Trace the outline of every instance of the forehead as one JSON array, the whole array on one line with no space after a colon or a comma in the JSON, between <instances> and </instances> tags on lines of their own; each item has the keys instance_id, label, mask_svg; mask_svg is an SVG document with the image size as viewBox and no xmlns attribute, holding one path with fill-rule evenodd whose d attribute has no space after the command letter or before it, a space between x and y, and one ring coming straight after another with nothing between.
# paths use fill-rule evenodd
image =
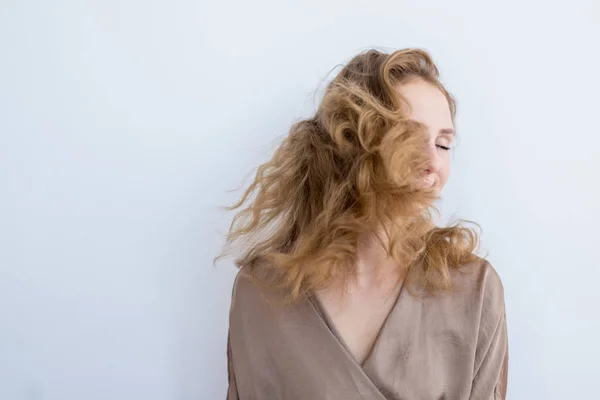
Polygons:
<instances>
[{"instance_id":1,"label":"forehead","mask_svg":"<svg viewBox=\"0 0 600 400\"><path fill-rule=\"evenodd\" d=\"M435 130L453 127L451 112L446 96L435 86L420 79L399 85L397 89L406 99L409 103L411 108L406 110L409 118L423 123Z\"/></svg>"}]
</instances>

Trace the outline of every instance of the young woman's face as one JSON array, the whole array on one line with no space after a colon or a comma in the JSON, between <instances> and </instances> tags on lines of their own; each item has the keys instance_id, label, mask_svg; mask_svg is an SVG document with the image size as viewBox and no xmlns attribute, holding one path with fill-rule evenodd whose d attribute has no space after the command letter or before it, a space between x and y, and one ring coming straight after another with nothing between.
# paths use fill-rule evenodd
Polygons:
<instances>
[{"instance_id":1,"label":"young woman's face","mask_svg":"<svg viewBox=\"0 0 600 400\"><path fill-rule=\"evenodd\" d=\"M444 94L436 87L419 78L410 82L399 85L398 90L410 103L411 109L407 111L408 118L422 123L426 126L429 136L428 150L431 161L424 172L421 182L423 187L435 187L439 193L447 181L450 170L450 151L454 138L454 128L449 104Z\"/></svg>"}]
</instances>

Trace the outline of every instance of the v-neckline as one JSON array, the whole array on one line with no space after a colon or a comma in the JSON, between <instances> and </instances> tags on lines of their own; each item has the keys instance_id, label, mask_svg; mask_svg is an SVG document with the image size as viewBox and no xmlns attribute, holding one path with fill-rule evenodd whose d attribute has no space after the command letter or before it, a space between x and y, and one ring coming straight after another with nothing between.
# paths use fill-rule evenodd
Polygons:
<instances>
[{"instance_id":1,"label":"v-neckline","mask_svg":"<svg viewBox=\"0 0 600 400\"><path fill-rule=\"evenodd\" d=\"M382 335L386 331L390 318L397 310L404 291L405 282L405 278L404 278L399 289L394 302L388 313L384 319L378 332L367 354L362 363L359 363L354 356L345 342L340 332L327 311L318 297L315 292L307 293L306 296L313 305L319 315L332 334L347 353L348 355L359 368L364 371L366 366L371 358L374 356Z\"/></svg>"}]
</instances>

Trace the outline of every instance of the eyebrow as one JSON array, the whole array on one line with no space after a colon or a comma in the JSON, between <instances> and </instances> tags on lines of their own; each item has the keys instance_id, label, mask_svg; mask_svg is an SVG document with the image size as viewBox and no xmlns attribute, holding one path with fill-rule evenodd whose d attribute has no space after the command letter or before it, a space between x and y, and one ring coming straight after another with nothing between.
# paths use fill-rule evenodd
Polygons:
<instances>
[{"instance_id":1,"label":"eyebrow","mask_svg":"<svg viewBox=\"0 0 600 400\"><path fill-rule=\"evenodd\" d=\"M455 133L454 129L449 128L439 129L439 134L442 134L455 135Z\"/></svg>"}]
</instances>

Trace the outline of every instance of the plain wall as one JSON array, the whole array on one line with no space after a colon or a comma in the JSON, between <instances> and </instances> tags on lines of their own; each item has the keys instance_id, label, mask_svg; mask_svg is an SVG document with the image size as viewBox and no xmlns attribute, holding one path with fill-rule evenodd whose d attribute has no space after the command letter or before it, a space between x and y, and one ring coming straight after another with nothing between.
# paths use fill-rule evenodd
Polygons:
<instances>
[{"instance_id":1,"label":"plain wall","mask_svg":"<svg viewBox=\"0 0 600 400\"><path fill-rule=\"evenodd\" d=\"M267 160L277 142L296 119L310 114L331 70L365 48L421 47L431 52L442 72L442 80L458 100L459 145L453 156L453 172L444 195L443 214L477 221L483 228L483 248L505 284L510 342L509 399L597 399L600 350L598 230L600 209L599 49L600 7L597 1L369 1L236 2L109 0L2 1L0 11L0 399L64 400L87 399L223 399L226 388L226 331L232 280L236 271L230 258L212 267L231 216L217 209L234 201L240 192L231 193L259 163Z\"/></svg>"}]
</instances>

